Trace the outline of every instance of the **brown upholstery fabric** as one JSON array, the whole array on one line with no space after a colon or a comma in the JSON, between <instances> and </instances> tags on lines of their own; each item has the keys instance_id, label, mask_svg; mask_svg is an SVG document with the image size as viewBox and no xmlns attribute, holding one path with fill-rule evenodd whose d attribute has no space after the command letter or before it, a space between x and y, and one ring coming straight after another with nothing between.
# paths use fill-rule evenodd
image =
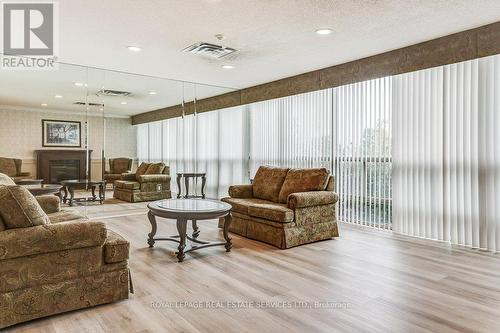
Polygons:
<instances>
[{"instance_id":1,"label":"brown upholstery fabric","mask_svg":"<svg viewBox=\"0 0 500 333\"><path fill-rule=\"evenodd\" d=\"M261 199L253 198L222 198L221 201L228 203L232 206L232 211L240 212L240 213L248 215L248 208L251 204L258 203L265 204L270 203L269 201Z\"/></svg>"},{"instance_id":2,"label":"brown upholstery fabric","mask_svg":"<svg viewBox=\"0 0 500 333\"><path fill-rule=\"evenodd\" d=\"M144 174L146 175L139 176L139 181L140 183L151 182L160 183L165 182L163 183L170 182L171 178L169 175L161 174Z\"/></svg>"},{"instance_id":3,"label":"brown upholstery fabric","mask_svg":"<svg viewBox=\"0 0 500 333\"><path fill-rule=\"evenodd\" d=\"M0 186L0 214L7 229L32 227L33 226L42 225L50 223L48 216L43 210L35 198L26 188L19 186Z\"/></svg>"},{"instance_id":4,"label":"brown upholstery fabric","mask_svg":"<svg viewBox=\"0 0 500 333\"><path fill-rule=\"evenodd\" d=\"M115 263L123 261L128 260L129 256L129 242L123 238L118 234L108 229L108 236L106 241L104 245L104 258L106 263Z\"/></svg>"},{"instance_id":5,"label":"brown upholstery fabric","mask_svg":"<svg viewBox=\"0 0 500 333\"><path fill-rule=\"evenodd\" d=\"M335 191L335 181L334 177L330 175L329 178L327 185L325 190L328 191Z\"/></svg>"},{"instance_id":6,"label":"brown upholstery fabric","mask_svg":"<svg viewBox=\"0 0 500 333\"><path fill-rule=\"evenodd\" d=\"M135 181L137 180L136 175L135 173L122 173L121 176L121 180L128 181Z\"/></svg>"},{"instance_id":7,"label":"brown upholstery fabric","mask_svg":"<svg viewBox=\"0 0 500 333\"><path fill-rule=\"evenodd\" d=\"M228 194L233 198L252 198L253 196L253 185L231 185L228 190Z\"/></svg>"},{"instance_id":8,"label":"brown upholstery fabric","mask_svg":"<svg viewBox=\"0 0 500 333\"><path fill-rule=\"evenodd\" d=\"M267 202L269 203L254 203L249 205L248 210L248 215L265 219L273 221L285 223L292 222L294 218L294 214L293 210L289 209L286 205L282 204Z\"/></svg>"},{"instance_id":9,"label":"brown upholstery fabric","mask_svg":"<svg viewBox=\"0 0 500 333\"><path fill-rule=\"evenodd\" d=\"M132 159L128 158L113 158L115 159L110 159L110 173L113 174L119 174L129 172L131 168L132 163Z\"/></svg>"},{"instance_id":10,"label":"brown upholstery fabric","mask_svg":"<svg viewBox=\"0 0 500 333\"><path fill-rule=\"evenodd\" d=\"M279 194L279 203L286 203L289 194L298 192L317 191L321 191L326 188L329 178L329 171L325 168L313 168L309 169L290 169L287 174Z\"/></svg>"},{"instance_id":11,"label":"brown upholstery fabric","mask_svg":"<svg viewBox=\"0 0 500 333\"><path fill-rule=\"evenodd\" d=\"M2 218L1 217L0 215L0 232L6 230L6 227L4 223Z\"/></svg>"},{"instance_id":12,"label":"brown upholstery fabric","mask_svg":"<svg viewBox=\"0 0 500 333\"><path fill-rule=\"evenodd\" d=\"M0 185L15 185L15 183L12 179L12 178L3 173L0 173Z\"/></svg>"},{"instance_id":13,"label":"brown upholstery fabric","mask_svg":"<svg viewBox=\"0 0 500 333\"><path fill-rule=\"evenodd\" d=\"M314 206L330 204L335 204L338 200L338 196L336 193L329 191L311 191L309 192L301 192L293 193L288 196L288 207L291 209Z\"/></svg>"},{"instance_id":14,"label":"brown upholstery fabric","mask_svg":"<svg viewBox=\"0 0 500 333\"><path fill-rule=\"evenodd\" d=\"M284 181L287 175L289 169L285 168L278 168L266 166L261 166L257 171L254 179L253 186L253 197L261 199L268 200L274 202L279 202L279 195Z\"/></svg>"},{"instance_id":15,"label":"brown upholstery fabric","mask_svg":"<svg viewBox=\"0 0 500 333\"><path fill-rule=\"evenodd\" d=\"M126 181L122 180L120 181L116 181L115 184L115 188L121 188L133 190L135 189L139 189L140 187L140 183L135 181Z\"/></svg>"},{"instance_id":16,"label":"brown upholstery fabric","mask_svg":"<svg viewBox=\"0 0 500 333\"><path fill-rule=\"evenodd\" d=\"M69 221L82 220L83 220L87 219L78 214L68 210L60 210L60 211L53 213L48 214L49 219L51 223L57 223Z\"/></svg>"},{"instance_id":17,"label":"brown upholstery fabric","mask_svg":"<svg viewBox=\"0 0 500 333\"><path fill-rule=\"evenodd\" d=\"M140 166L137 168L135 176L137 181L138 179L139 181L139 176L144 175L151 164L150 163L142 162Z\"/></svg>"},{"instance_id":18,"label":"brown upholstery fabric","mask_svg":"<svg viewBox=\"0 0 500 333\"><path fill-rule=\"evenodd\" d=\"M18 172L16 165L15 159L9 158L0 157L0 172L5 174L10 177L14 177L17 176Z\"/></svg>"},{"instance_id":19,"label":"brown upholstery fabric","mask_svg":"<svg viewBox=\"0 0 500 333\"><path fill-rule=\"evenodd\" d=\"M165 166L165 164L160 162L161 163L154 163L149 166L145 173L145 175L153 175L162 174L164 170Z\"/></svg>"},{"instance_id":20,"label":"brown upholstery fabric","mask_svg":"<svg viewBox=\"0 0 500 333\"><path fill-rule=\"evenodd\" d=\"M37 196L36 199L43 210L46 214L48 214L55 213L60 211L60 200L57 196L53 195L45 195L43 196Z\"/></svg>"},{"instance_id":21,"label":"brown upholstery fabric","mask_svg":"<svg viewBox=\"0 0 500 333\"><path fill-rule=\"evenodd\" d=\"M87 221L83 222L64 222L19 229L12 229L4 231L0 234L0 259L9 259L43 253L46 253L71 249L103 245L106 239L107 233L104 223L92 221Z\"/></svg>"}]
</instances>

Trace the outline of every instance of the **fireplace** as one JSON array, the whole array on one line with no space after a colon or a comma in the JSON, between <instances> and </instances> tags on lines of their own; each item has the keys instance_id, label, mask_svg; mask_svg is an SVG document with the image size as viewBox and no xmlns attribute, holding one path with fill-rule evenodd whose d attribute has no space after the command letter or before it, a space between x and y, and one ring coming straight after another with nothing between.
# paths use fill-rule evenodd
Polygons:
<instances>
[{"instance_id":1,"label":"fireplace","mask_svg":"<svg viewBox=\"0 0 500 333\"><path fill-rule=\"evenodd\" d=\"M49 160L49 183L56 184L60 182L65 180L76 179L80 179L80 160Z\"/></svg>"},{"instance_id":2,"label":"fireplace","mask_svg":"<svg viewBox=\"0 0 500 333\"><path fill-rule=\"evenodd\" d=\"M78 179L90 179L90 172L91 150L88 151L88 162L87 159L87 150L60 150L37 150L35 151L37 158L37 179L43 179L45 184L56 184L63 180Z\"/></svg>"}]
</instances>

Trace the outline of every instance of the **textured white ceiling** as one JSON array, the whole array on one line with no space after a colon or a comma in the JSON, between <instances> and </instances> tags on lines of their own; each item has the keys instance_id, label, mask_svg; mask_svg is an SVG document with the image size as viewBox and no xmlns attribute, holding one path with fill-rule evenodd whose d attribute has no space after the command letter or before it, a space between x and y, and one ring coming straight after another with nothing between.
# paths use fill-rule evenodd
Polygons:
<instances>
[{"instance_id":1,"label":"textured white ceiling","mask_svg":"<svg viewBox=\"0 0 500 333\"><path fill-rule=\"evenodd\" d=\"M181 0L60 0L61 34L61 59L68 62L232 87L242 88L376 54L500 20L500 0ZM216 42L214 35L222 32L227 37L226 44L240 51L230 58L216 61L203 59L180 52L183 48L199 41ZM315 29L324 27L333 28L334 34L327 36L319 36L314 33ZM144 50L139 53L132 53L125 49L125 45L140 45ZM236 67L232 70L222 70L220 64L230 63Z\"/></svg>"},{"instance_id":2,"label":"textured white ceiling","mask_svg":"<svg viewBox=\"0 0 500 333\"><path fill-rule=\"evenodd\" d=\"M63 62L236 88L243 88L376 54L500 20L500 0L175 0L59 0L60 32L60 60ZM179 103L182 99L181 83L151 78L110 72L92 71L87 75L84 69L62 66L59 72L0 72L0 105L35 108L44 103L57 110L82 110L71 103L87 98L91 101L99 102L94 93L103 87L134 92L126 105L121 105L121 99L109 98L105 100L106 112L121 115L131 115ZM238 49L238 53L219 60L210 60L181 52L186 47L198 41L217 43L214 35L220 33L226 36L225 45ZM198 86L197 98L223 93L230 90ZM313 32L319 28L332 28L333 34L319 37ZM72 81L89 81L88 91L73 87ZM126 45L138 45L144 49L138 54L126 50ZM221 69L223 63L235 66L232 70ZM193 95L193 87L188 85L186 95ZM151 96L146 93L151 90L157 91L159 95ZM64 99L54 99L55 94L62 94Z\"/></svg>"}]
</instances>

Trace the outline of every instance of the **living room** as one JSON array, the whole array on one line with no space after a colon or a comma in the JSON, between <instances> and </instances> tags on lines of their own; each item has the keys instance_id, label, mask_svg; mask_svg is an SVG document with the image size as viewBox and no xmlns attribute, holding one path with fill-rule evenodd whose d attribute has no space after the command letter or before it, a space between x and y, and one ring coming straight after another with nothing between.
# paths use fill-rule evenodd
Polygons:
<instances>
[{"instance_id":1,"label":"living room","mask_svg":"<svg viewBox=\"0 0 500 333\"><path fill-rule=\"evenodd\" d=\"M494 0L424 1L286 1L240 1L208 0L184 1L79 0L59 1L2 1L0 87L0 332L345 332L500 332L500 215L497 196L500 191L500 102L500 3Z\"/></svg>"}]
</instances>

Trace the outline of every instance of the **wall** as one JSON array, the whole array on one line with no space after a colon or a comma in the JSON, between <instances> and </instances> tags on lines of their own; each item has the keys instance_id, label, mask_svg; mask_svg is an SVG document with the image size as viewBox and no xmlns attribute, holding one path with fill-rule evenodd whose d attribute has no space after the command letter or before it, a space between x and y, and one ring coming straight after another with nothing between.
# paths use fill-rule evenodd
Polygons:
<instances>
[{"instance_id":1,"label":"wall","mask_svg":"<svg viewBox=\"0 0 500 333\"><path fill-rule=\"evenodd\" d=\"M82 121L82 149L84 149L85 129L84 124L87 119L89 133L88 148L93 150L91 170L93 180L102 178L101 159L101 152L104 146L106 158L121 157L131 157L136 159L136 128L132 126L130 118L120 118L110 117L105 119L105 139L104 141L103 121L102 117L79 115L72 112L64 112L45 110L22 110L0 107L0 156L20 158L23 160L23 171L31 172L34 177L36 176L36 158L33 150L52 148L42 147L42 119Z\"/></svg>"}]
</instances>

